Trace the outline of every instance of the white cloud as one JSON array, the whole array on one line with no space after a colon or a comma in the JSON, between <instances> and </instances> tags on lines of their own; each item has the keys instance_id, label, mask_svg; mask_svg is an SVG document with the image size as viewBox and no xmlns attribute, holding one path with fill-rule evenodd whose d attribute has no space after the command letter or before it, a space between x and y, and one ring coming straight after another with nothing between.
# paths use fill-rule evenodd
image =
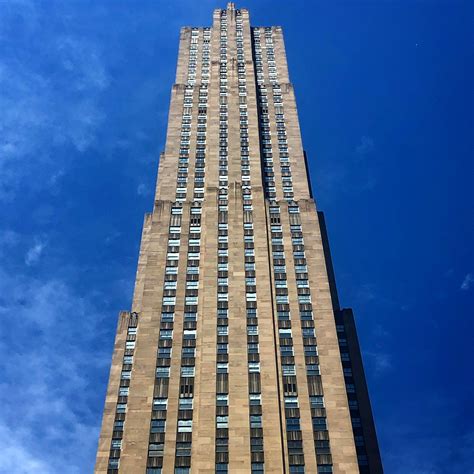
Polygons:
<instances>
[{"instance_id":1,"label":"white cloud","mask_svg":"<svg viewBox=\"0 0 474 474\"><path fill-rule=\"evenodd\" d=\"M25 261L26 265L30 266L33 265L38 262L47 243L38 241L28 250L25 256Z\"/></svg>"},{"instance_id":2,"label":"white cloud","mask_svg":"<svg viewBox=\"0 0 474 474\"><path fill-rule=\"evenodd\" d=\"M108 75L102 60L100 45L73 33L54 35L43 24L45 12L36 10L34 3L14 2L6 11L6 15L18 24L19 31L7 37L11 53L2 54L0 61L0 136L0 197L14 197L27 177L35 177L30 180L30 189L45 188L58 177L58 164L57 155L61 155L61 170L66 166L74 154L84 152L94 143L97 129L104 119L104 113L99 104L100 95L109 85ZM7 38L4 25L0 25L0 37ZM42 43L40 50L31 46L38 41ZM18 16L24 21L18 23Z\"/></svg>"},{"instance_id":3,"label":"white cloud","mask_svg":"<svg viewBox=\"0 0 474 474\"><path fill-rule=\"evenodd\" d=\"M474 285L474 276L472 273L468 273L465 277L461 285L461 290L467 291L473 287Z\"/></svg>"},{"instance_id":4,"label":"white cloud","mask_svg":"<svg viewBox=\"0 0 474 474\"><path fill-rule=\"evenodd\" d=\"M98 379L109 361L109 354L104 352L101 328L105 318L94 302L94 295L85 298L78 294L62 281L53 279L41 281L0 272L0 313L4 334L0 341L0 350L9 356L0 360L1 379L0 386L0 444L0 473L21 474L34 471L43 474L55 474L91 472L95 453L99 426L98 407L103 401L103 393L98 393L97 386L102 386Z\"/></svg>"},{"instance_id":5,"label":"white cloud","mask_svg":"<svg viewBox=\"0 0 474 474\"><path fill-rule=\"evenodd\" d=\"M26 446L25 448L21 435L9 429L8 427L0 425L0 441L2 448L0 454L0 473L11 474L28 474L32 472L37 472L43 474L51 474L53 473L47 464L40 459L34 456Z\"/></svg>"}]
</instances>

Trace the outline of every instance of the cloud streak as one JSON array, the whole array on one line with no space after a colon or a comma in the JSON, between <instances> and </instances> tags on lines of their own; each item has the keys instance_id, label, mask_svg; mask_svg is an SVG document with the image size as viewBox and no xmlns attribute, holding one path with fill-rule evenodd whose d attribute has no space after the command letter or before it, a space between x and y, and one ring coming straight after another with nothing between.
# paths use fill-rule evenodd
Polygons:
<instances>
[{"instance_id":1,"label":"cloud streak","mask_svg":"<svg viewBox=\"0 0 474 474\"><path fill-rule=\"evenodd\" d=\"M364 355L368 357L370 365L375 376L381 375L385 373L393 368L392 357L390 354L384 352L374 351L365 351Z\"/></svg>"},{"instance_id":2,"label":"cloud streak","mask_svg":"<svg viewBox=\"0 0 474 474\"><path fill-rule=\"evenodd\" d=\"M25 256L25 262L27 266L30 266L36 264L39 260L42 254L45 247L46 247L46 243L39 240L36 244L29 249Z\"/></svg>"},{"instance_id":3,"label":"cloud streak","mask_svg":"<svg viewBox=\"0 0 474 474\"><path fill-rule=\"evenodd\" d=\"M47 33L42 22L49 22L45 12L37 10L33 3L13 3L6 12L0 31L0 38L7 36L6 26L10 20L17 30L14 36L8 35L10 46L2 55L0 62L0 109L2 113L0 117L0 197L14 197L26 177L35 176L34 188L39 189L47 186L49 178L57 177L57 155L62 156L61 165L66 165L70 159L70 149L83 154L94 142L97 129L104 119L105 115L99 104L100 95L108 87L109 79L101 55L100 45L70 32L65 32L56 36ZM54 70L54 75L48 72Z\"/></svg>"},{"instance_id":4,"label":"cloud streak","mask_svg":"<svg viewBox=\"0 0 474 474\"><path fill-rule=\"evenodd\" d=\"M362 135L360 144L357 145L355 150L358 155L366 155L373 152L375 149L375 145L374 141L371 137L367 136L363 136Z\"/></svg>"},{"instance_id":5,"label":"cloud streak","mask_svg":"<svg viewBox=\"0 0 474 474\"><path fill-rule=\"evenodd\" d=\"M471 289L474 285L474 276L472 273L468 273L464 278L461 284L460 289L464 291L467 291Z\"/></svg>"},{"instance_id":6,"label":"cloud streak","mask_svg":"<svg viewBox=\"0 0 474 474\"><path fill-rule=\"evenodd\" d=\"M3 337L0 343L1 352L10 356L0 361L0 367L3 375L0 387L0 440L2 447L0 454L0 473L19 474L33 471L45 474L75 473L91 472L96 446L99 419L94 408L103 395L93 388L110 359L98 343L103 337L100 328L105 319L92 298L85 298L77 293L63 281L52 279L40 280L0 273L0 315L7 324L10 337ZM13 337L21 333L23 338ZM54 456L50 455L54 445Z\"/></svg>"}]
</instances>

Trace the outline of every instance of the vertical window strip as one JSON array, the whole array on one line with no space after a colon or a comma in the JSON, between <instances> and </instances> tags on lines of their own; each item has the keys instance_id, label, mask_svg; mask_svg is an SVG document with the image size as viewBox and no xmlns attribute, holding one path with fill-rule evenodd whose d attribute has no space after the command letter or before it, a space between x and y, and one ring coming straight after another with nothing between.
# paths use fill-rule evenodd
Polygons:
<instances>
[{"instance_id":1,"label":"vertical window strip","mask_svg":"<svg viewBox=\"0 0 474 474\"><path fill-rule=\"evenodd\" d=\"M194 27L191 31L186 85L184 90L183 109L181 127L181 137L178 160L176 199L176 203L172 208L169 227L168 250L166 265L159 339L157 354L157 362L153 404L150 428L150 434L147 465L147 474L154 474L156 470L162 468L166 427L166 420L168 397L168 387L172 345L173 324L174 320L178 271L178 262L181 231L182 210L181 203L186 201L193 101L194 89L196 74L199 29Z\"/></svg>"},{"instance_id":2,"label":"vertical window strip","mask_svg":"<svg viewBox=\"0 0 474 474\"><path fill-rule=\"evenodd\" d=\"M273 36L273 32L271 28L265 28L266 57L266 61L268 68L269 81L272 87L272 96L277 128L277 140L282 182L282 186L283 196L285 200L289 201L293 200L294 196L290 158L288 148L287 134L284 113L284 108L281 87L278 81L278 70L276 64Z\"/></svg>"},{"instance_id":3,"label":"vertical window strip","mask_svg":"<svg viewBox=\"0 0 474 474\"><path fill-rule=\"evenodd\" d=\"M162 467L164 452L168 398L168 392L173 336L173 329L175 313L177 283L178 273L178 262L180 245L182 216L183 210L181 203L172 204L169 228L167 254L165 268L159 338L157 354L156 372L150 428L150 433L147 464L147 474L152 474Z\"/></svg>"},{"instance_id":4,"label":"vertical window strip","mask_svg":"<svg viewBox=\"0 0 474 474\"><path fill-rule=\"evenodd\" d=\"M207 130L208 94L208 89L210 65L210 48L211 32L210 28L203 28L203 34L201 64L201 79L199 87L197 126L197 133L195 159L193 198L194 201L203 201L204 199L206 146Z\"/></svg>"},{"instance_id":5,"label":"vertical window strip","mask_svg":"<svg viewBox=\"0 0 474 474\"><path fill-rule=\"evenodd\" d=\"M190 207L189 232L185 296L180 373L180 386L178 404L178 414L175 457L175 470L190 469L191 465L192 433L195 368L195 355L197 336L198 302L199 292L199 280L201 237L201 225L202 209L200 203L196 202Z\"/></svg>"},{"instance_id":6,"label":"vertical window strip","mask_svg":"<svg viewBox=\"0 0 474 474\"><path fill-rule=\"evenodd\" d=\"M310 404L315 447L318 468L318 472L325 473L332 472L332 461L323 392L319 367L319 362L310 290L303 234L298 203L290 202L288 207L296 281L304 350L305 354L305 361L310 399Z\"/></svg>"},{"instance_id":7,"label":"vertical window strip","mask_svg":"<svg viewBox=\"0 0 474 474\"><path fill-rule=\"evenodd\" d=\"M228 448L229 433L228 428L228 406L229 402L228 385L228 253L228 106L227 61L228 57L227 16L227 10L221 10L219 32L220 36L219 43L219 175L218 198L218 219L217 238L218 242L217 309L216 319L217 323L216 368L216 410L215 471L221 473L228 472L229 453Z\"/></svg>"},{"instance_id":8,"label":"vertical window strip","mask_svg":"<svg viewBox=\"0 0 474 474\"><path fill-rule=\"evenodd\" d=\"M198 47L199 29L194 27L191 31L191 39L189 51L187 78L186 86L184 90L183 111L181 129L181 135L178 162L176 197L176 202L183 202L186 200L187 190L190 144L194 88L196 81L196 75Z\"/></svg>"},{"instance_id":9,"label":"vertical window strip","mask_svg":"<svg viewBox=\"0 0 474 474\"><path fill-rule=\"evenodd\" d=\"M122 361L122 368L117 401L116 408L108 465L108 474L118 474L122 444L123 431L125 422L128 399L128 395L133 361L134 351L138 326L138 313L132 312L128 319L128 323L124 354Z\"/></svg>"},{"instance_id":10,"label":"vertical window strip","mask_svg":"<svg viewBox=\"0 0 474 474\"><path fill-rule=\"evenodd\" d=\"M247 98L245 54L243 40L243 19L240 11L236 11L236 33L239 101L242 193L243 199L244 256L246 287L247 335L248 350L249 404L250 446L251 450L251 472L264 472L264 451L263 428L261 396L260 367L257 302L253 219L252 194L250 175Z\"/></svg>"},{"instance_id":11,"label":"vertical window strip","mask_svg":"<svg viewBox=\"0 0 474 474\"><path fill-rule=\"evenodd\" d=\"M290 472L304 472L304 456L301 430L297 383L292 334L291 319L287 282L285 253L284 249L283 232L280 215L280 208L276 203L272 202L269 209L270 213L271 242L274 276L274 287L276 298L281 363L287 437L287 446L289 458Z\"/></svg>"},{"instance_id":12,"label":"vertical window strip","mask_svg":"<svg viewBox=\"0 0 474 474\"><path fill-rule=\"evenodd\" d=\"M265 194L268 199L276 199L275 177L274 170L272 146L268 105L268 95L266 84L264 78L264 73L262 57L261 30L258 28L252 28L253 38L253 51L254 55L255 71L257 82L257 101L259 120L261 155L263 159L262 166Z\"/></svg>"}]
</instances>

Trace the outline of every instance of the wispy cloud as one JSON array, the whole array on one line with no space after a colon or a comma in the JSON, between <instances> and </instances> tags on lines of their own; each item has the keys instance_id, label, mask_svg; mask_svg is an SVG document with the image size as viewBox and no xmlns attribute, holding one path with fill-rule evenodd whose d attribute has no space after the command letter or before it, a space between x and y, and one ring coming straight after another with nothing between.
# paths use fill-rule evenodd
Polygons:
<instances>
[{"instance_id":1,"label":"wispy cloud","mask_svg":"<svg viewBox=\"0 0 474 474\"><path fill-rule=\"evenodd\" d=\"M474 285L474 276L472 273L468 273L464 278L461 284L460 289L466 291L470 290Z\"/></svg>"},{"instance_id":2,"label":"wispy cloud","mask_svg":"<svg viewBox=\"0 0 474 474\"><path fill-rule=\"evenodd\" d=\"M3 250L19 243L21 239L21 237L19 233L10 229L2 229L0 232L0 255L2 251Z\"/></svg>"},{"instance_id":3,"label":"wispy cloud","mask_svg":"<svg viewBox=\"0 0 474 474\"><path fill-rule=\"evenodd\" d=\"M356 296L359 300L367 302L370 301L376 300L378 297L376 290L375 285L368 283L367 283L360 285L360 286L357 291Z\"/></svg>"},{"instance_id":4,"label":"wispy cloud","mask_svg":"<svg viewBox=\"0 0 474 474\"><path fill-rule=\"evenodd\" d=\"M364 354L368 359L369 365L375 376L380 375L392 369L393 365L392 356L388 353L376 351L365 351Z\"/></svg>"},{"instance_id":5,"label":"wispy cloud","mask_svg":"<svg viewBox=\"0 0 474 474\"><path fill-rule=\"evenodd\" d=\"M371 304L386 308L396 308L405 311L409 310L411 307L411 303L406 301L402 303L398 301L398 299L389 289L381 287L375 283L367 282L368 283L363 283L354 289L355 290L354 294L356 301L357 301L363 304Z\"/></svg>"},{"instance_id":6,"label":"wispy cloud","mask_svg":"<svg viewBox=\"0 0 474 474\"><path fill-rule=\"evenodd\" d=\"M45 247L46 247L46 242L44 241L37 241L27 252L25 256L25 261L26 265L30 266L36 264L39 260Z\"/></svg>"},{"instance_id":7,"label":"wispy cloud","mask_svg":"<svg viewBox=\"0 0 474 474\"><path fill-rule=\"evenodd\" d=\"M142 183L140 183L137 187L137 194L144 197L150 195L151 193L151 192L149 188L146 184Z\"/></svg>"},{"instance_id":8,"label":"wispy cloud","mask_svg":"<svg viewBox=\"0 0 474 474\"><path fill-rule=\"evenodd\" d=\"M99 329L105 318L95 303L93 297L86 298L78 294L63 281L52 279L42 281L1 272L0 277L0 315L9 331L0 340L0 350L9 356L1 359L0 366L3 375L0 384L0 444L0 473L19 474L35 471L44 474L76 473L91 472L96 446L99 419L94 407L103 396L95 390L98 377L110 359L98 343L103 336ZM34 336L35 343L31 344L30 339Z\"/></svg>"},{"instance_id":9,"label":"wispy cloud","mask_svg":"<svg viewBox=\"0 0 474 474\"><path fill-rule=\"evenodd\" d=\"M374 151L375 149L375 145L374 141L371 137L367 136L362 136L359 144L357 145L355 150L358 155L366 155Z\"/></svg>"},{"instance_id":10,"label":"wispy cloud","mask_svg":"<svg viewBox=\"0 0 474 474\"><path fill-rule=\"evenodd\" d=\"M330 198L332 196L339 196L343 193L358 194L373 190L377 184L376 168L373 162L374 153L376 149L374 139L368 136L362 136L359 143L340 156L326 157L327 161L320 163L315 177L317 183L324 191L323 195Z\"/></svg>"},{"instance_id":11,"label":"wispy cloud","mask_svg":"<svg viewBox=\"0 0 474 474\"><path fill-rule=\"evenodd\" d=\"M105 244L108 245L109 245L115 242L121 237L122 233L118 231L115 231L106 236L105 240Z\"/></svg>"},{"instance_id":12,"label":"wispy cloud","mask_svg":"<svg viewBox=\"0 0 474 474\"><path fill-rule=\"evenodd\" d=\"M94 141L97 128L104 118L104 113L99 104L100 93L107 88L109 80L101 55L100 45L73 33L64 33L57 36L47 34L43 23L45 12L36 10L34 2L16 2L4 11L7 18L1 26L0 36L6 37L5 26L9 20L16 27L15 35L9 35L10 49L3 53L0 62L0 108L2 112L0 116L0 197L14 196L26 176L36 176L32 187L41 188L47 186L50 179L57 180L60 176L57 171L56 154L63 156L60 165L64 168L71 156L70 149L82 154Z\"/></svg>"},{"instance_id":13,"label":"wispy cloud","mask_svg":"<svg viewBox=\"0 0 474 474\"><path fill-rule=\"evenodd\" d=\"M474 450L474 431L469 431L458 433L456 439L437 433L436 423L430 420L424 422L425 432L418 432L412 423L405 423L399 419L394 419L390 425L390 431L395 439L406 439L411 441L404 446L403 456L401 456L398 447L392 450L388 448L385 453L385 463L394 467L393 474L443 474L447 472L459 474L468 474L474 472L474 464L472 454ZM445 418L445 429L453 422L448 414ZM444 409L449 410L449 406Z\"/></svg>"}]
</instances>

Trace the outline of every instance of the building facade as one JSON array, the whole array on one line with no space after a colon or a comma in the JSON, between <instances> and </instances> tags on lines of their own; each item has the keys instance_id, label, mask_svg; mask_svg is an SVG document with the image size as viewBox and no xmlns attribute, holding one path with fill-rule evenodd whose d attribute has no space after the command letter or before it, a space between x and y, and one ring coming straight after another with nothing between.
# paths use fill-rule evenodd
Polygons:
<instances>
[{"instance_id":1,"label":"building facade","mask_svg":"<svg viewBox=\"0 0 474 474\"><path fill-rule=\"evenodd\" d=\"M145 217L131 312L120 313L95 469L96 474L279 473L383 473L352 313L339 307L323 216L317 212L310 187L293 89L289 77L281 27L251 27L248 12L229 3L226 9L214 11L212 27L181 29L176 81L172 89L165 151L161 154L153 212Z\"/></svg>"}]
</instances>

